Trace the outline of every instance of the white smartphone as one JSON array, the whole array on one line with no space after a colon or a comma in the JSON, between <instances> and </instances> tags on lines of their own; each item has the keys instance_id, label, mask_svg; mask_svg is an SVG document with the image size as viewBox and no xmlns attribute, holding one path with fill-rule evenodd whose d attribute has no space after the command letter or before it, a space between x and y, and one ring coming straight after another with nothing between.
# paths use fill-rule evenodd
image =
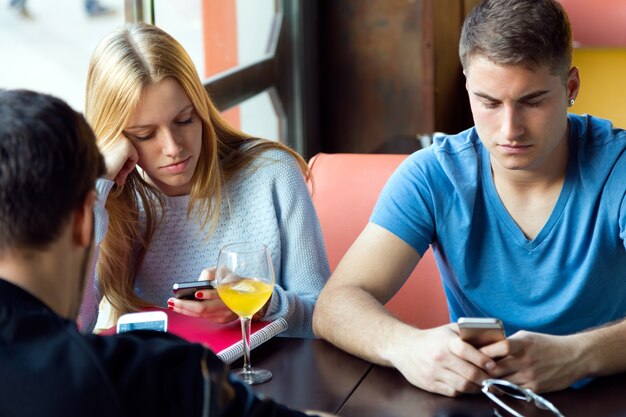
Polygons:
<instances>
[{"instance_id":1,"label":"white smartphone","mask_svg":"<svg viewBox=\"0 0 626 417\"><path fill-rule=\"evenodd\" d=\"M147 312L128 313L121 316L117 322L117 333L121 333L134 330L153 330L165 332L167 331L168 318L166 313L162 311L145 311Z\"/></svg>"},{"instance_id":2,"label":"white smartphone","mask_svg":"<svg viewBox=\"0 0 626 417\"><path fill-rule=\"evenodd\" d=\"M493 318L460 317L457 322L461 339L470 344L478 348L491 344L504 339L505 337L505 332L501 320Z\"/></svg>"}]
</instances>

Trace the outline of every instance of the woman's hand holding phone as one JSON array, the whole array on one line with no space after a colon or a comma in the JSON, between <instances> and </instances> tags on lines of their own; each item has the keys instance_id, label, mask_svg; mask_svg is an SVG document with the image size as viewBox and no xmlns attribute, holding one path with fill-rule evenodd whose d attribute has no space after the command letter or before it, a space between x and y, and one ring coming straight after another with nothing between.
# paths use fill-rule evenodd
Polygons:
<instances>
[{"instance_id":1,"label":"woman's hand holding phone","mask_svg":"<svg viewBox=\"0 0 626 417\"><path fill-rule=\"evenodd\" d=\"M181 299L173 297L168 300L168 308L173 311L183 314L196 317L202 317L217 323L227 323L237 319L239 317L229 309L223 302L219 296L216 289L211 289L199 289L195 291L193 299ZM209 268L202 271L198 281L215 281L215 268Z\"/></svg>"},{"instance_id":2,"label":"woman's hand holding phone","mask_svg":"<svg viewBox=\"0 0 626 417\"><path fill-rule=\"evenodd\" d=\"M119 186L124 184L128 175L135 167L138 161L139 157L137 150L129 139L122 135L109 144L100 148L100 150L103 155L107 169L106 178L115 182Z\"/></svg>"}]
</instances>

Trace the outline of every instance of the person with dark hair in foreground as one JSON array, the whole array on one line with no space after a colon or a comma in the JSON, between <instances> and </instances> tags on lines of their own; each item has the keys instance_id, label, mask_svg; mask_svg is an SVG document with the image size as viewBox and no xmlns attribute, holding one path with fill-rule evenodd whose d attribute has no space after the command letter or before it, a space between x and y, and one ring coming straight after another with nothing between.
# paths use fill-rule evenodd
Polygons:
<instances>
[{"instance_id":1,"label":"person with dark hair in foreground","mask_svg":"<svg viewBox=\"0 0 626 417\"><path fill-rule=\"evenodd\" d=\"M243 383L230 377L227 367L212 353L199 345L186 342L170 334L150 331L136 331L113 336L81 335L76 324L92 253L94 224L93 207L96 199L95 182L105 171L105 163L97 147L94 135L84 118L61 100L48 95L22 90L0 90L0 370L0 416L19 416L305 416L269 400L261 400Z\"/></svg>"},{"instance_id":2,"label":"person with dark hair in foreground","mask_svg":"<svg viewBox=\"0 0 626 417\"><path fill-rule=\"evenodd\" d=\"M557 0L484 0L468 15L462 30L459 50L475 126L459 134L438 136L432 146L414 153L399 167L382 192L368 224L342 260L320 296L313 317L314 332L346 350L377 363L398 368L410 383L427 390L451 396L466 392L478 392L484 379L497 378L540 392L556 391L592 377L626 371L626 355L622 354L626 336L626 132L595 116L568 114L580 89L579 69L572 67L572 34L567 15ZM431 329L416 329L392 317L382 306L404 282L429 246L433 251L443 282L452 320L462 317L489 317L502 320L509 338L477 348L461 340L455 323Z\"/></svg>"}]
</instances>

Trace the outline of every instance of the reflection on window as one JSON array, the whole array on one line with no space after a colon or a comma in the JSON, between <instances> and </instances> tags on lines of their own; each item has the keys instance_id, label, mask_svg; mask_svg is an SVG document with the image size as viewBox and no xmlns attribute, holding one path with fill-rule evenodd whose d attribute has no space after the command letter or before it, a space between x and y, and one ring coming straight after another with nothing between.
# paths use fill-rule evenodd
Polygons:
<instances>
[{"instance_id":1,"label":"reflection on window","mask_svg":"<svg viewBox=\"0 0 626 417\"><path fill-rule=\"evenodd\" d=\"M204 60L205 52L203 35L202 4L202 0L193 0L175 1L165 0L161 1L157 0L154 3L154 8L155 24L164 30L181 43L191 57L202 79L205 75L205 64ZM221 3L221 0L206 0L211 3Z\"/></svg>"},{"instance_id":2,"label":"reflection on window","mask_svg":"<svg viewBox=\"0 0 626 417\"><path fill-rule=\"evenodd\" d=\"M267 52L275 10L275 0L191 0L182 2L155 1L155 23L180 41L190 54L202 79L206 78L241 65L246 65L262 58ZM268 93L263 93L223 113L226 119L235 126L252 135L272 139L278 139L278 123Z\"/></svg>"},{"instance_id":3,"label":"reflection on window","mask_svg":"<svg viewBox=\"0 0 626 417\"><path fill-rule=\"evenodd\" d=\"M101 0L101 4L111 8L112 13L98 16L88 16L83 0L27 1L26 5L28 12L27 17L7 5L9 0L0 0L0 63L0 88L24 88L55 95L67 101L71 106L80 111L84 111L84 93L89 59L98 42L104 35L124 23L123 0Z\"/></svg>"},{"instance_id":4,"label":"reflection on window","mask_svg":"<svg viewBox=\"0 0 626 417\"><path fill-rule=\"evenodd\" d=\"M273 140L278 140L279 136L279 122L271 101L270 96L267 92L263 92L240 104L241 122L241 129L245 132L253 136Z\"/></svg>"}]
</instances>

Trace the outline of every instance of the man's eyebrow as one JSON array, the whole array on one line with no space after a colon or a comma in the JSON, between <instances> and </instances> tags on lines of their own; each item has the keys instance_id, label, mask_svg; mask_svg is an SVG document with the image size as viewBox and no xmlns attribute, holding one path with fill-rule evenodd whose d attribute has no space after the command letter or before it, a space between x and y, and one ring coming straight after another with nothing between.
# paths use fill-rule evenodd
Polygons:
<instances>
[{"instance_id":1,"label":"man's eyebrow","mask_svg":"<svg viewBox=\"0 0 626 417\"><path fill-rule=\"evenodd\" d=\"M499 100L488 95L488 94L477 91L474 91L473 94L481 98L483 98L489 101L495 102L499 101Z\"/></svg>"},{"instance_id":2,"label":"man's eyebrow","mask_svg":"<svg viewBox=\"0 0 626 417\"><path fill-rule=\"evenodd\" d=\"M547 94L551 91L548 90L540 90L521 97L518 101L528 101L533 99L538 98Z\"/></svg>"},{"instance_id":3,"label":"man's eyebrow","mask_svg":"<svg viewBox=\"0 0 626 417\"><path fill-rule=\"evenodd\" d=\"M547 90L538 90L540 91L533 92L519 98L517 101L527 101L532 100L547 94L551 91ZM485 93L478 91L472 93L477 96L493 102L499 102L500 100L493 97Z\"/></svg>"}]
</instances>

